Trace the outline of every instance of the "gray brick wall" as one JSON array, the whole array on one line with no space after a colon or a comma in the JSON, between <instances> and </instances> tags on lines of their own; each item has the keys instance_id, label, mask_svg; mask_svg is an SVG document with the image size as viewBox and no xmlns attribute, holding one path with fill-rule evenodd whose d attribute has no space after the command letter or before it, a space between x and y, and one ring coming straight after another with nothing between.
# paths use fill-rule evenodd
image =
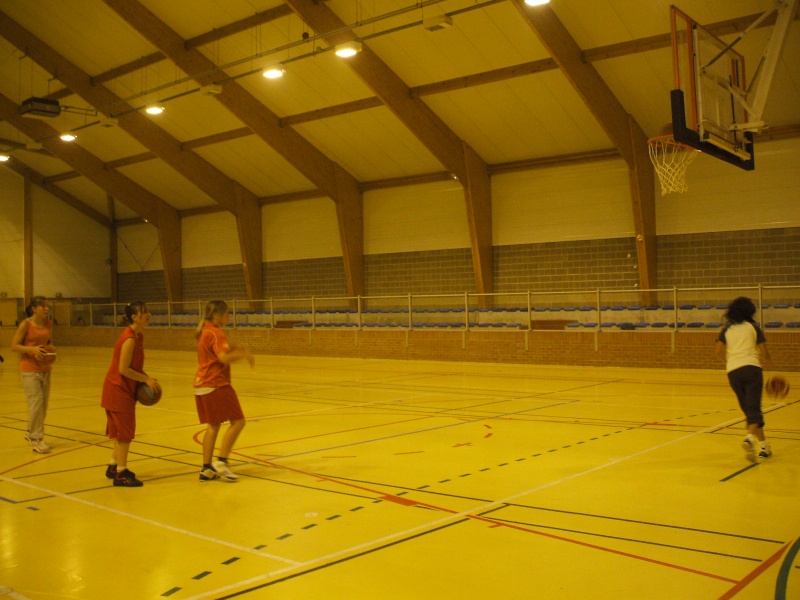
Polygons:
<instances>
[{"instance_id":1,"label":"gray brick wall","mask_svg":"<svg viewBox=\"0 0 800 600\"><path fill-rule=\"evenodd\" d=\"M775 229L660 236L657 241L659 287L703 287L751 285L760 283L766 285L800 285L800 228L777 228Z\"/></svg>"},{"instance_id":2,"label":"gray brick wall","mask_svg":"<svg viewBox=\"0 0 800 600\"><path fill-rule=\"evenodd\" d=\"M657 239L658 286L662 288L733 286L760 284L769 285L800 285L800 228L776 229L661 236ZM493 250L495 291L499 293L556 290L632 289L638 282L636 250L633 238L500 246ZM365 295L442 294L472 292L476 290L470 249L455 249L365 256ZM341 297L347 294L342 258L328 258L265 263L263 289L265 298ZM185 300L217 298L244 299L246 294L241 265L185 269L183 274ZM159 271L120 274L118 280L120 301L141 300L151 302L167 300L163 273Z\"/></svg>"}]
</instances>

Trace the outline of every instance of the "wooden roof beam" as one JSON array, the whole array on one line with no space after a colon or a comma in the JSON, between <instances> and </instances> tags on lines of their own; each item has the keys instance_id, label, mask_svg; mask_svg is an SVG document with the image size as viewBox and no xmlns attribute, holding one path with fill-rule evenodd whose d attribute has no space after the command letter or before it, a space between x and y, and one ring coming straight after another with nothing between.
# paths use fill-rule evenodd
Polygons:
<instances>
[{"instance_id":1,"label":"wooden roof beam","mask_svg":"<svg viewBox=\"0 0 800 600\"><path fill-rule=\"evenodd\" d=\"M25 118L19 115L19 106L0 93L0 116L25 135L36 140L41 140L41 144L54 156L68 164L107 193L112 195L157 227L164 268L169 301L182 301L180 235L180 222L177 211L157 196L115 170L108 170L102 161L75 143L65 143L59 139L57 130L40 120ZM178 251L174 250L177 242Z\"/></svg>"},{"instance_id":2,"label":"wooden roof beam","mask_svg":"<svg viewBox=\"0 0 800 600\"><path fill-rule=\"evenodd\" d=\"M27 178L36 185L64 202L70 206L101 225L109 229L113 226L112 220L68 192L49 182L45 176L24 163L15 156L4 164L22 177Z\"/></svg>"},{"instance_id":3,"label":"wooden roof beam","mask_svg":"<svg viewBox=\"0 0 800 600\"><path fill-rule=\"evenodd\" d=\"M349 66L376 95L449 171L457 177L464 187L466 204L477 289L479 293L489 293L494 290L491 270L491 187L485 162L422 101L413 97L407 84L365 44L361 52L346 61ZM312 0L287 0L288 5L314 30L325 37L326 42L332 46L358 39L355 35L329 6Z\"/></svg>"},{"instance_id":4,"label":"wooden roof beam","mask_svg":"<svg viewBox=\"0 0 800 600\"><path fill-rule=\"evenodd\" d=\"M191 151L183 151L179 141L139 112L133 110L110 90L101 85L93 85L90 76L22 27L0 12L0 34L47 71L56 76L89 103L95 106L116 105L124 114L119 115L119 126L188 180L237 217L242 206L258 207L258 200L256 196L199 155ZM248 295L252 299L262 296L262 259L261 220L253 221L252 211L248 210L247 222L241 224L240 228L258 239L239 239Z\"/></svg>"},{"instance_id":5,"label":"wooden roof beam","mask_svg":"<svg viewBox=\"0 0 800 600\"><path fill-rule=\"evenodd\" d=\"M235 81L227 81L215 99L271 146L310 181L336 202L348 290L349 295L363 295L363 215L344 215L343 211L363 211L363 199L356 179L309 142L293 129L281 126L280 118ZM187 74L200 73L195 79L201 86L228 79L225 73L216 69L216 65L196 49L187 49L185 40L144 6L134 0L104 0L107 5L124 19Z\"/></svg>"},{"instance_id":6,"label":"wooden roof beam","mask_svg":"<svg viewBox=\"0 0 800 600\"><path fill-rule=\"evenodd\" d=\"M640 284L640 289L655 289L657 285L656 257L655 188L655 173L649 158L646 135L592 65L583 59L583 51L549 5L533 7L527 5L521 0L511 0L522 16L559 66L562 72L601 126L628 165L629 173Z\"/></svg>"}]
</instances>

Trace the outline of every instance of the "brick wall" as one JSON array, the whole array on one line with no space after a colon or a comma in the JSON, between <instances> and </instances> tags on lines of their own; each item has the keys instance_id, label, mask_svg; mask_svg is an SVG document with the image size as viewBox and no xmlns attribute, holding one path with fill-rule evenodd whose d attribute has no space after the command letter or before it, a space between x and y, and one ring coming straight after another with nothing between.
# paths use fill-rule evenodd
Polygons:
<instances>
[{"instance_id":1,"label":"brick wall","mask_svg":"<svg viewBox=\"0 0 800 600\"><path fill-rule=\"evenodd\" d=\"M755 285L797 285L800 281L800 227L762 230L659 236L657 240L658 286L663 288ZM493 249L495 292L509 292L559 290L633 289L638 282L636 249L633 238L500 246ZM458 249L371 255L364 257L366 295L439 294L473 292L476 288L470 249ZM298 298L347 296L342 257L264 263L264 298ZM182 275L186 300L215 297L245 299L246 295L241 265L185 269ZM119 300L138 299L151 302L166 300L166 289L162 271L119 274Z\"/></svg>"},{"instance_id":2,"label":"brick wall","mask_svg":"<svg viewBox=\"0 0 800 600\"><path fill-rule=\"evenodd\" d=\"M371 255L365 256L365 265L366 295L443 294L462 294L466 292L474 292L476 288L471 252L469 248Z\"/></svg>"},{"instance_id":3,"label":"brick wall","mask_svg":"<svg viewBox=\"0 0 800 600\"><path fill-rule=\"evenodd\" d=\"M219 299L246 299L247 295L243 269L241 265L227 265L221 266L183 269L182 274L184 301Z\"/></svg>"},{"instance_id":4,"label":"brick wall","mask_svg":"<svg viewBox=\"0 0 800 600\"><path fill-rule=\"evenodd\" d=\"M542 291L551 290L565 291L607 289L632 289L638 281L636 248L634 238L561 242L504 246L495 247L493 254L494 261L493 274L496 292Z\"/></svg>"},{"instance_id":5,"label":"brick wall","mask_svg":"<svg viewBox=\"0 0 800 600\"><path fill-rule=\"evenodd\" d=\"M659 236L657 240L658 270L658 287L701 287L753 285L760 283L764 285L800 285L800 228L777 228L775 229Z\"/></svg>"}]
</instances>

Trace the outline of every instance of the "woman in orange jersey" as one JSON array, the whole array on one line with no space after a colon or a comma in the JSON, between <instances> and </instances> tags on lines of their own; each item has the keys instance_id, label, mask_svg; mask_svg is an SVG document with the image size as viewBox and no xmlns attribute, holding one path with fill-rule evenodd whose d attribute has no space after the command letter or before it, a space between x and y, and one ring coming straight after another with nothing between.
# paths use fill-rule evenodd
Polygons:
<instances>
[{"instance_id":1,"label":"woman in orange jersey","mask_svg":"<svg viewBox=\"0 0 800 600\"><path fill-rule=\"evenodd\" d=\"M11 350L20 353L20 369L29 411L29 424L25 437L34 452L47 453L52 449L44 440L44 423L49 402L50 378L52 363L55 358L55 350L52 346L52 322L49 317L49 304L43 296L34 296L26 309L27 318L21 322L12 340Z\"/></svg>"},{"instance_id":2,"label":"woman in orange jersey","mask_svg":"<svg viewBox=\"0 0 800 600\"><path fill-rule=\"evenodd\" d=\"M126 467L130 444L134 437L136 424L135 415L136 402L135 393L137 384L142 381L155 390L161 389L159 383L144 372L144 351L142 330L150 323L150 313L145 302L133 302L126 306L123 321L127 326L118 339L115 345L111 364L104 381L101 406L106 410L108 437L114 440L111 460L106 470L106 477L113 480L113 486L130 487L140 487L144 484Z\"/></svg>"},{"instance_id":3,"label":"woman in orange jersey","mask_svg":"<svg viewBox=\"0 0 800 600\"><path fill-rule=\"evenodd\" d=\"M221 300L207 302L204 318L199 324L195 333L197 341L198 369L194 382L196 405L200 422L207 425L203 441L203 464L199 477L199 481L209 481L217 478L231 483L239 478L228 466L228 457L246 422L236 393L231 385L230 364L243 358L254 366L254 359L247 349L235 344L229 344L226 334L221 328L229 322L228 304ZM231 424L224 434L217 460L212 460L217 438L222 423L227 421Z\"/></svg>"}]
</instances>

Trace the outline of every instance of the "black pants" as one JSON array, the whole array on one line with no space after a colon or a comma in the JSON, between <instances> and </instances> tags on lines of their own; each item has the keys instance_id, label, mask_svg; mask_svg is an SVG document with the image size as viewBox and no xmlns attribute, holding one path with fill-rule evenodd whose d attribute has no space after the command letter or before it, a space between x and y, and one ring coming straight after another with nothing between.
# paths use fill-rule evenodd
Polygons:
<instances>
[{"instance_id":1,"label":"black pants","mask_svg":"<svg viewBox=\"0 0 800 600\"><path fill-rule=\"evenodd\" d=\"M763 385L763 372L761 367L747 365L734 370L728 373L729 384L737 396L739 404L746 417L748 425L755 424L762 428L764 427L763 415L761 409L761 400Z\"/></svg>"}]
</instances>

